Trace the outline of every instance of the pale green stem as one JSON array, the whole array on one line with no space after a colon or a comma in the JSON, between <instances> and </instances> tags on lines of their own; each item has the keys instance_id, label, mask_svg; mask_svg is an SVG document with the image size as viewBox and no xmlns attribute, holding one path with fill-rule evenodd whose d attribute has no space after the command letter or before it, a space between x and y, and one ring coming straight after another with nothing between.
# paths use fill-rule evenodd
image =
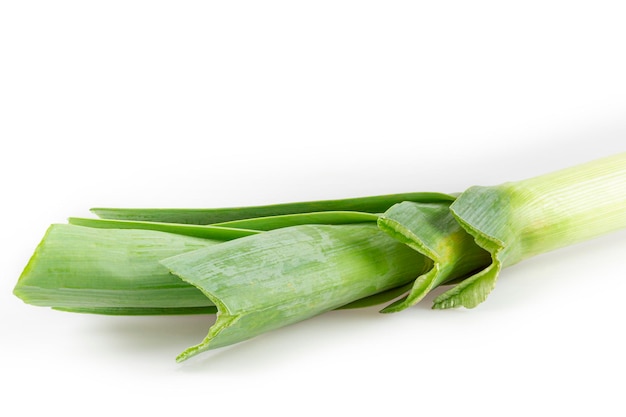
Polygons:
<instances>
[{"instance_id":1,"label":"pale green stem","mask_svg":"<svg viewBox=\"0 0 626 417\"><path fill-rule=\"evenodd\" d=\"M583 241L626 227L626 153L620 154L533 178L490 187L470 187L451 206L452 213L476 240L478 244L492 253L493 264L485 270L435 299L435 308L446 308L460 306L473 307L483 301L494 286L500 269L530 257Z\"/></svg>"}]
</instances>

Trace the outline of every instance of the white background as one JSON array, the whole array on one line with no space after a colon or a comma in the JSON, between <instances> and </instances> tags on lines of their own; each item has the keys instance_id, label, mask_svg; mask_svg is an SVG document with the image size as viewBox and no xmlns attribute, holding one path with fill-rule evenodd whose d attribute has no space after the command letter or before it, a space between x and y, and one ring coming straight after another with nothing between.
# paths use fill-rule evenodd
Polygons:
<instances>
[{"instance_id":1,"label":"white background","mask_svg":"<svg viewBox=\"0 0 626 417\"><path fill-rule=\"evenodd\" d=\"M473 184L487 185L525 178L622 151L626 149L626 10L621 1L321 1L21 1L0 2L0 178L2 190L0 248L0 381L0 414L11 415L268 415L568 415L622 415L626 344L623 340L626 233L620 232L534 258L504 271L490 299L474 310L430 311L431 297L409 311L381 316L376 309L333 312L176 365L174 356L203 338L212 319L205 317L105 317L64 313L25 305L10 292L48 225L73 216L89 216L90 206L187 207L230 206L359 196L410 191L460 191Z\"/></svg>"}]
</instances>

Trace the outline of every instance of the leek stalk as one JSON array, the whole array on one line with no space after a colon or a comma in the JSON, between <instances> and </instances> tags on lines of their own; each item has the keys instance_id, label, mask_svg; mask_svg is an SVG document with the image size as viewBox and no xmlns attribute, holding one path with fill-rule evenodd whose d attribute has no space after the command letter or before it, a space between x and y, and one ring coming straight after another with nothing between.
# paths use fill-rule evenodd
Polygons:
<instances>
[{"instance_id":1,"label":"leek stalk","mask_svg":"<svg viewBox=\"0 0 626 417\"><path fill-rule=\"evenodd\" d=\"M501 269L531 257L596 237L626 227L626 152L529 179L488 187L470 187L451 206L451 211L457 220L475 239L477 243L491 254L492 261L491 265L435 299L434 308L448 308L461 306L471 308L483 302L494 287Z\"/></svg>"},{"instance_id":2,"label":"leek stalk","mask_svg":"<svg viewBox=\"0 0 626 417\"><path fill-rule=\"evenodd\" d=\"M179 314L217 311L217 320L201 343L183 352L177 360L184 360L200 352L248 339L264 332L338 308L361 307L393 301L381 311L396 312L412 306L439 285L454 285L435 299L433 308L476 307L490 294L502 269L528 258L626 227L626 153L525 180L486 187L472 187L460 194L410 193L350 199L219 209L93 209L102 219L70 219L70 225L52 225L16 284L14 293L28 303L70 311L109 314Z\"/></svg>"}]
</instances>

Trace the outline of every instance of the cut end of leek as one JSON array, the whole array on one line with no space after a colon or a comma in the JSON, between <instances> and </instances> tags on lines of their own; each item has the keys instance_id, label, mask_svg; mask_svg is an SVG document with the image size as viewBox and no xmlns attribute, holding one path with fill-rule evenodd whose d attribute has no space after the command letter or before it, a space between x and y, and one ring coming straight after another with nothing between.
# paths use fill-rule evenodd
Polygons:
<instances>
[{"instance_id":1,"label":"cut end of leek","mask_svg":"<svg viewBox=\"0 0 626 417\"><path fill-rule=\"evenodd\" d=\"M149 230L131 229L101 229L68 224L54 224L49 227L21 275L14 289L14 294L28 304L86 312L90 309L108 311L141 308L146 312L169 308L207 307L212 305L200 291L174 277L159 263L161 259L213 245L216 241Z\"/></svg>"}]
</instances>

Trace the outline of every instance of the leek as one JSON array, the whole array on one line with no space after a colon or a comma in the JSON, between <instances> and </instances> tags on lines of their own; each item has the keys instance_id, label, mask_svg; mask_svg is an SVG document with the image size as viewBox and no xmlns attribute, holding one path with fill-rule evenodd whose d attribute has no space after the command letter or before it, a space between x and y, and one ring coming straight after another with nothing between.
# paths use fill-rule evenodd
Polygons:
<instances>
[{"instance_id":1,"label":"leek","mask_svg":"<svg viewBox=\"0 0 626 417\"><path fill-rule=\"evenodd\" d=\"M471 187L461 194L412 193L248 207L204 209L92 209L101 219L70 218L70 225L52 225L18 281L14 293L28 303L69 311L105 314L179 314L217 312L217 320L201 343L184 351L177 359L182 360L209 349L225 346L336 308L354 308L390 302L381 312L398 312L415 304L440 285L452 286L435 299L433 308L475 307L485 300L494 287L502 269L525 259L626 227L626 153L536 177L487 187Z\"/></svg>"}]
</instances>

